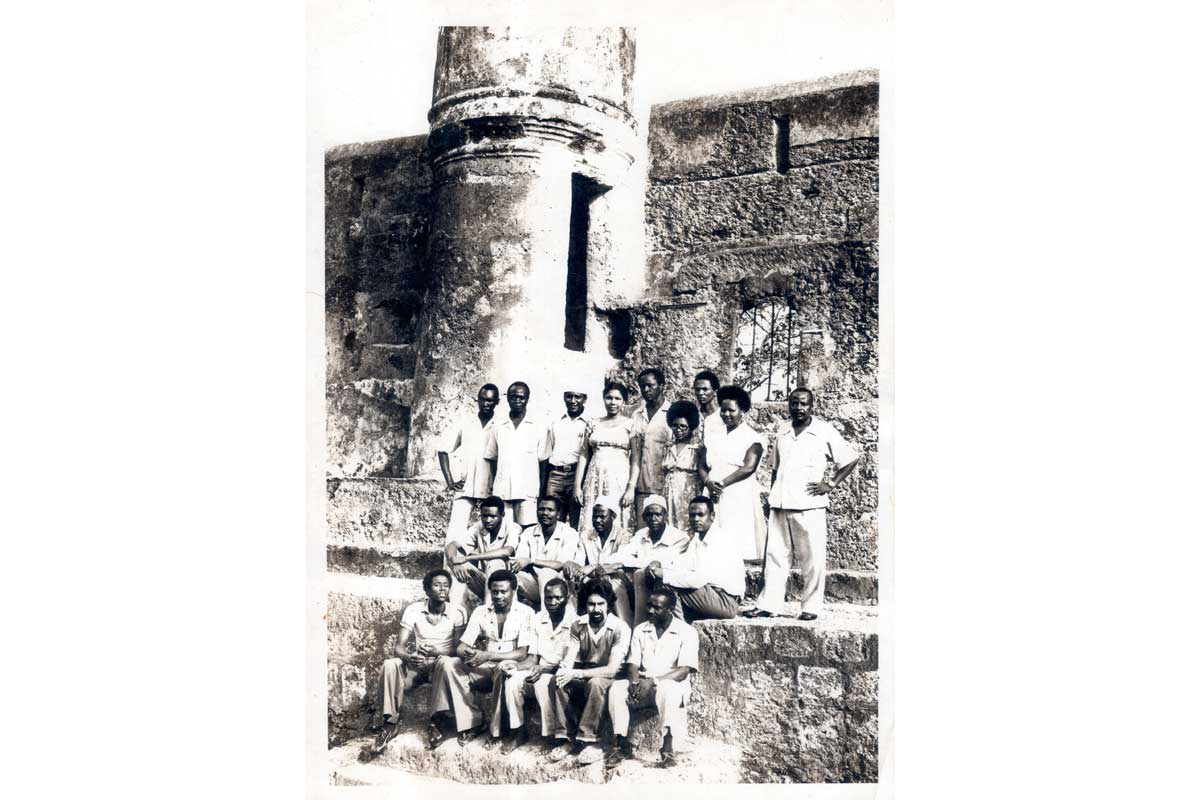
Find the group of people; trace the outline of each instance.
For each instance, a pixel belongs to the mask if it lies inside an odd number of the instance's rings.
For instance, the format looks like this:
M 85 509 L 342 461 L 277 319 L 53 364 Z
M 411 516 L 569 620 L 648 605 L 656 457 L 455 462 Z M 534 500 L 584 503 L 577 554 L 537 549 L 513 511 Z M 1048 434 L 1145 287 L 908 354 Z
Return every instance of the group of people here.
M 446 568 L 426 575 L 427 600 L 406 609 L 396 657 L 384 664 L 381 749 L 395 733 L 403 689 L 422 679 L 434 685 L 434 713 L 429 734 L 430 746 L 441 744 L 441 715 L 453 715 L 461 739 L 485 728 L 498 740 L 510 732 L 510 749 L 524 743 L 523 706 L 529 692 L 540 706 L 543 737 L 564 741 L 548 753 L 553 760 L 575 755 L 584 764 L 606 757 L 596 741 L 599 720 L 607 710 L 616 739 L 606 758 L 613 763 L 628 755 L 629 708 L 657 707 L 664 734 L 663 765 L 674 764 L 673 735 L 685 736 L 690 676 L 698 667 L 695 619 L 782 615 L 788 575 L 794 561 L 803 575 L 800 620 L 814 620 L 823 603 L 828 495 L 856 467 L 858 455 L 832 425 L 813 416 L 814 393 L 799 387 L 788 396 L 789 418 L 776 431 L 766 520 L 757 473 L 767 443 L 744 419 L 752 400 L 740 385 L 722 386 L 716 373 L 705 370 L 694 376 L 691 399 L 666 404 L 664 372 L 651 366 L 637 376 L 642 403 L 628 414 L 629 391 L 620 383 L 608 382 L 603 391 L 604 416 L 584 420 L 587 395 L 576 388 L 563 392 L 565 414 L 548 425 L 528 417 L 529 386 L 519 380 L 507 388 L 508 414 L 496 419 L 499 389 L 488 383 L 477 392 L 477 410 L 451 429 L 437 456 L 453 498 L 445 548 Z M 763 560 L 765 585 L 755 600 L 744 603 L 746 561 Z M 468 590 L 484 600 L 467 621 L 461 607 L 462 593 Z M 462 472 L 456 476 L 450 455 L 462 462 Z

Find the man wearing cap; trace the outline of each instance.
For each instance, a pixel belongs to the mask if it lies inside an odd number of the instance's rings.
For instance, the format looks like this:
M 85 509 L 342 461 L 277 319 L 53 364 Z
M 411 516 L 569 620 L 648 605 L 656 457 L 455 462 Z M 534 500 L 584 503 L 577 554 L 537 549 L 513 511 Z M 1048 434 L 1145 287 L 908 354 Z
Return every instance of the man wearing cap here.
M 683 552 L 668 562 L 649 564 L 646 569 L 651 582 L 661 581 L 676 591 L 682 616 L 689 622 L 702 619 L 729 619 L 738 616 L 741 598 L 745 590 L 744 564 L 736 538 L 716 525 L 713 502 L 708 497 L 698 496 L 689 504 L 688 513 L 692 534 Z
M 548 427 L 542 422 L 527 419 L 527 409 L 530 392 L 528 385 L 521 380 L 509 385 L 506 396 L 510 412 L 500 420 L 493 422 L 484 446 L 484 458 L 494 463 L 496 469 L 493 484 L 493 494 L 505 500 L 505 517 L 525 527 L 536 523 L 536 500 L 545 484 L 550 451 Z
M 616 526 L 620 508 L 618 499 L 608 495 L 598 497 L 592 508 L 592 530 L 580 535 L 579 561 L 566 563 L 565 572 L 577 591 L 586 581 L 602 579 L 606 580 L 614 591 L 615 601 L 614 611 L 621 620 L 632 627 L 634 620 L 632 602 L 634 595 L 632 579 L 618 557 L 622 550 L 633 541 L 633 534 Z
M 667 500 L 658 494 L 646 497 L 642 516 L 645 526 L 637 531 L 629 544 L 619 550 L 614 557 L 630 573 L 634 589 L 633 608 L 635 625 L 646 620 L 649 592 L 655 581 L 661 579 L 661 574 L 652 574 L 649 568 L 656 565 L 661 570 L 664 565 L 672 563 L 687 548 L 690 538 L 688 534 L 667 523 Z
M 574 389 L 563 392 L 566 413 L 550 426 L 550 451 L 547 481 L 545 494 L 558 497 L 560 506 L 559 519 L 570 522 L 572 528 L 578 528 L 580 509 L 574 498 L 576 466 L 586 430 L 586 422 L 582 415 L 587 398 L 586 394 Z
M 518 598 L 535 609 L 542 608 L 542 592 L 550 580 L 562 577 L 566 563 L 579 559 L 579 535 L 575 529 L 558 518 L 560 503 L 559 497 L 546 495 L 540 498 L 537 506 L 538 524 L 524 529 L 508 566 L 518 577 Z

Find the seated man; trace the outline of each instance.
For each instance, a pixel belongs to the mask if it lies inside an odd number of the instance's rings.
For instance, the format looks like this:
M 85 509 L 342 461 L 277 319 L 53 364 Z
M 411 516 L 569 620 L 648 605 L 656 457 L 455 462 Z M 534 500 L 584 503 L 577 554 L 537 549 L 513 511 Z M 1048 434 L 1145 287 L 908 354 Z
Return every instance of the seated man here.
M 596 581 L 585 585 L 580 596 L 588 617 L 578 620 L 571 626 L 566 651 L 554 680 L 554 691 L 551 697 L 556 721 L 555 738 L 565 740 L 550 753 L 549 759 L 554 762 L 577 755 L 579 765 L 586 765 L 599 761 L 605 753 L 598 743 L 598 732 L 607 704 L 608 691 L 628 652 L 630 637 L 630 628 L 610 611 L 615 600 L 611 587 L 605 581 Z
M 631 709 L 656 707 L 663 736 L 661 748 L 661 767 L 675 766 L 674 742 L 687 740 L 687 704 L 691 691 L 690 675 L 699 670 L 698 636 L 694 628 L 673 615 L 678 599 L 671 589 L 660 584 L 651 591 L 648 606 L 649 619 L 634 629 L 622 678 L 613 683 L 609 696 L 609 711 L 617 744 L 605 761 L 610 768 L 633 755 L 628 735 Z
M 454 578 L 463 583 L 487 605 L 489 600 L 486 594 L 487 576 L 497 570 L 507 568 L 509 558 L 514 554 L 522 532 L 518 524 L 504 519 L 504 501 L 498 497 L 492 496 L 482 501 L 479 509 L 480 521 L 469 528 L 465 545 L 454 540 L 448 541 L 445 548 L 446 561 Z
M 560 500 L 553 496 L 544 496 L 538 500 L 537 509 L 539 524 L 524 529 L 508 566 L 518 577 L 518 599 L 536 609 L 540 609 L 542 605 L 541 595 L 544 588 L 550 580 L 560 577 L 566 563 L 579 558 L 579 533 L 568 524 L 559 520 Z
M 697 496 L 689 503 L 688 514 L 693 534 L 684 551 L 668 563 L 652 562 L 646 570 L 653 580 L 662 582 L 676 590 L 682 615 L 688 622 L 703 619 L 729 619 L 738 615 L 741 597 L 745 590 L 744 564 L 735 538 L 715 524 L 714 504 L 708 497 Z M 676 617 L 681 615 L 677 608 Z
M 430 680 L 438 656 L 452 655 L 467 621 L 465 612 L 461 607 L 448 603 L 452 578 L 446 570 L 438 568 L 424 575 L 423 585 L 428 599 L 408 604 L 401 616 L 399 637 L 395 649 L 396 657 L 385 660 L 381 672 L 381 693 L 382 723 L 371 727 L 383 730 L 373 749 L 375 753 L 381 752 L 398 733 L 400 711 L 406 691 Z
M 646 612 L 650 589 L 661 579 L 661 574 L 651 575 L 647 568 L 653 563 L 662 566 L 671 563 L 689 546 L 690 536 L 667 522 L 667 501 L 660 495 L 649 495 L 644 502 L 642 516 L 646 526 L 635 533 L 632 542 L 616 556 L 625 567 L 631 571 L 634 590 L 633 607 L 635 623 L 639 624 L 647 619 Z
M 432 681 L 434 688 L 432 707 L 434 719 L 428 742 L 430 749 L 437 747 L 445 738 L 437 721 L 448 713 L 453 713 L 460 745 L 465 744 L 473 733 L 481 732 L 485 715 L 491 716 L 500 700 L 500 682 L 494 679 L 502 661 L 523 661 L 533 642 L 533 609 L 515 601 L 517 577 L 509 570 L 496 570 L 487 579 L 492 605 L 478 607 L 472 613 L 456 649 L 456 656 L 440 655 L 435 663 Z
M 621 562 L 619 554 L 633 539 L 633 535 L 623 529 L 614 529 L 619 510 L 618 500 L 610 496 L 601 496 L 595 501 L 592 511 L 593 530 L 580 535 L 579 561 L 566 563 L 564 571 L 575 590 L 576 597 L 583 584 L 591 580 L 605 579 L 612 588 L 616 599 L 615 612 L 628 625 L 634 625 L 633 607 L 631 601 L 633 595 L 632 570 L 627 571 Z
M 555 724 L 550 696 L 554 674 L 566 654 L 571 626 L 578 617 L 568 603 L 569 587 L 562 578 L 553 578 L 544 587 L 544 607 L 534 618 L 532 643 L 525 659 L 515 665 L 503 661 L 501 669 L 506 671 L 503 690 L 511 737 L 502 747 L 502 752 L 507 753 L 528 742 L 528 735 L 524 723 L 524 701 L 531 691 L 540 708 L 541 736 L 549 739 L 553 736 Z M 500 713 L 495 713 L 493 719 L 492 736 L 501 736 Z

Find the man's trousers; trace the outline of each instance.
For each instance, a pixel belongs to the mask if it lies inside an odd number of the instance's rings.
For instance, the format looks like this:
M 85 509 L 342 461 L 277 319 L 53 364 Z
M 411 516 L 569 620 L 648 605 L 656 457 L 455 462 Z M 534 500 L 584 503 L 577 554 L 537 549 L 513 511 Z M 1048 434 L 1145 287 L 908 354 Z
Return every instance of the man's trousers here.
M 516 730 L 525 724 L 524 703 L 529 693 L 533 693 L 539 707 L 541 727 L 541 734 L 546 737 L 554 736 L 555 720 L 551 697 L 553 690 L 554 675 L 550 673 L 541 674 L 533 684 L 525 682 L 530 672 L 523 670 L 519 670 L 505 678 L 503 687 L 504 703 L 508 711 L 510 730 Z M 499 715 L 495 715 L 495 724 L 492 731 L 494 736 L 499 736 Z
M 463 584 L 486 604 L 490 603 L 490 594 L 487 590 L 487 578 L 493 572 L 507 567 L 507 559 L 493 559 L 482 563 L 482 570 L 479 562 L 470 562 L 449 568 L 455 579 Z
M 826 509 L 790 510 L 771 508 L 768 524 L 768 536 L 764 569 L 764 587 L 757 600 L 757 608 L 777 614 L 782 613 L 789 574 L 793 561 L 802 573 L 803 585 L 801 596 L 801 609 L 806 612 L 819 613 L 824 605 L 827 535 Z
M 558 498 L 559 502 L 559 520 L 564 521 L 569 521 L 570 525 L 577 530 L 580 511 L 580 507 L 575 501 L 574 495 L 576 466 L 572 465 L 563 470 L 556 470 L 552 467 L 548 475 L 547 481 L 546 494 Z
M 536 515 L 536 498 L 506 498 L 504 515 L 506 520 L 515 522 L 522 527 L 527 527 L 538 522 Z
M 386 659 L 380 672 L 381 696 L 381 709 L 386 721 L 393 724 L 398 723 L 401 709 L 406 691 L 431 680 L 433 665 L 423 668 L 408 664 L 398 657 Z
M 738 616 L 740 605 L 740 597 L 732 595 L 714 584 L 707 584 L 698 588 L 681 588 L 673 587 L 678 597 L 677 611 L 682 611 L 683 617 L 688 622 L 705 619 L 730 619 Z
M 640 701 L 632 707 L 627 703 L 631 681 L 627 680 L 614 681 L 609 692 L 608 706 L 614 734 L 622 736 L 628 736 L 631 712 L 634 709 L 655 707 L 658 713 L 660 728 L 665 734 L 670 729 L 675 744 L 685 741 L 688 735 L 687 702 L 690 696 L 690 687 L 676 680 L 659 680 L 657 688 L 649 678 L 637 679 Z
M 518 587 L 517 585 L 518 599 L 537 610 L 542 609 L 542 599 L 546 584 L 555 578 L 563 577 L 560 571 L 547 568 L 530 566 L 517 573 Z
M 593 677 L 589 678 L 576 678 L 568 682 L 565 687 L 559 687 L 557 683 L 552 684 L 553 692 L 552 696 L 555 715 L 555 738 L 566 739 L 572 735 L 579 742 L 598 742 L 598 732 L 607 704 L 608 691 L 613 682 L 613 678 Z
M 477 667 L 469 667 L 462 658 L 441 655 L 435 663 L 431 680 L 433 685 L 432 713 L 452 711 L 458 732 L 470 730 L 482 725 L 486 717 L 492 717 L 497 693 L 494 689 L 496 685 L 497 662 L 490 662 Z M 470 686 L 473 681 L 479 684 L 477 689 Z

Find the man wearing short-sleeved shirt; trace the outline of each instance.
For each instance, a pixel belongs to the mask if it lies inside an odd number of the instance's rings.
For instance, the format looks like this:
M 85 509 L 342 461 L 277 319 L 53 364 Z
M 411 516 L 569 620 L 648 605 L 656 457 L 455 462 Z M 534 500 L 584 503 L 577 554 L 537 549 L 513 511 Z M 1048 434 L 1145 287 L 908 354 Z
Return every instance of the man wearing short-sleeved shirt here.
M 628 735 L 631 709 L 656 707 L 663 736 L 662 767 L 675 765 L 674 743 L 687 740 L 687 706 L 691 689 L 690 675 L 699 670 L 698 637 L 695 629 L 674 614 L 678 598 L 670 588 L 660 585 L 651 592 L 648 604 L 648 619 L 633 630 L 622 678 L 614 682 L 609 693 L 609 710 L 617 745 L 608 758 L 609 767 L 633 755 Z
M 550 452 L 549 429 L 540 422 L 527 419 L 526 412 L 530 392 L 527 384 L 518 381 L 509 386 L 506 396 L 510 410 L 508 415 L 499 421 L 494 420 L 485 443 L 484 458 L 496 464 L 492 492 L 506 502 L 505 517 L 524 527 L 535 523 L 535 499 L 541 495 L 546 482 Z
M 383 728 L 383 733 L 375 745 L 374 752 L 380 752 L 397 733 L 400 713 L 406 691 L 431 680 L 438 657 L 452 654 L 467 621 L 463 608 L 449 602 L 451 576 L 445 569 L 435 569 L 424 575 L 423 583 L 427 598 L 409 604 L 402 613 L 398 640 L 395 649 L 396 657 L 385 660 L 380 677 L 382 723 L 372 729 Z
M 757 600 L 755 614 L 778 614 L 782 612 L 789 570 L 794 559 L 803 575 L 800 620 L 814 620 L 823 606 L 825 582 L 828 494 L 856 468 L 859 455 L 830 423 L 812 416 L 813 393 L 805 388 L 796 388 L 789 396 L 789 421 L 780 425 L 776 436 L 772 485 L 768 500 L 770 511 L 764 573 L 764 587 Z M 829 464 L 835 469 L 833 477 L 826 481 L 825 474 Z
M 579 559 L 579 533 L 565 522 L 559 520 L 558 513 L 561 501 L 556 496 L 548 495 L 539 499 L 537 510 L 539 524 L 524 529 L 508 567 L 518 576 L 518 598 L 536 609 L 540 609 L 542 605 L 542 592 L 548 581 L 562 576 L 566 563 Z
M 487 578 L 494 571 L 507 568 L 509 559 L 514 555 L 522 534 L 521 527 L 504 518 L 504 501 L 492 495 L 480 502 L 480 521 L 469 528 L 465 543 L 449 541 L 445 549 L 445 558 L 454 577 L 482 599 L 486 606 L 490 601 L 486 592 L 488 583 Z
M 535 613 L 530 607 L 515 601 L 516 577 L 509 570 L 498 570 L 488 577 L 491 605 L 477 607 L 471 615 L 453 656 L 440 656 L 435 664 L 433 708 L 435 714 L 453 713 L 461 744 L 466 742 L 472 731 L 482 730 L 484 720 L 491 717 L 502 700 L 499 681 L 494 680 L 497 672 L 524 659 L 533 643 L 533 620 Z M 431 737 L 430 746 L 435 748 L 442 740 Z
M 490 383 L 480 388 L 476 400 L 479 412 L 465 415 L 449 429 L 437 452 L 440 468 L 448 490 L 452 496 L 451 513 L 446 535 L 446 541 L 463 541 L 472 513 L 478 502 L 492 494 L 493 463 L 483 458 L 486 440 L 492 426 L 494 410 L 499 401 L 498 388 Z M 455 457 L 461 467 L 461 471 L 453 469 L 451 458 Z
M 634 432 L 641 438 L 640 466 L 635 494 L 634 514 L 640 517 L 648 496 L 665 493 L 665 475 L 663 469 L 664 454 L 673 437 L 666 420 L 667 409 L 664 396 L 665 376 L 661 369 L 652 367 L 640 371 L 637 381 L 644 404 L 632 415 L 635 425 Z
M 603 758 L 603 750 L 598 743 L 599 728 L 606 710 L 608 691 L 629 650 L 630 629 L 620 618 L 610 612 L 615 599 L 608 582 L 594 581 L 585 585 L 580 595 L 587 615 L 571 626 L 566 652 L 554 680 L 555 691 L 551 696 L 556 719 L 555 737 L 565 741 L 548 756 L 553 763 L 577 754 L 580 766 L 594 763 Z
M 587 424 L 583 416 L 587 395 L 576 388 L 564 391 L 563 397 L 566 413 L 551 424 L 549 431 L 550 445 L 546 494 L 558 497 L 560 502 L 559 520 L 570 522 L 572 528 L 578 528 L 580 508 L 574 497 L 575 478 L 579 453 L 583 445 Z

